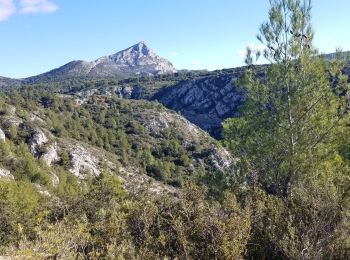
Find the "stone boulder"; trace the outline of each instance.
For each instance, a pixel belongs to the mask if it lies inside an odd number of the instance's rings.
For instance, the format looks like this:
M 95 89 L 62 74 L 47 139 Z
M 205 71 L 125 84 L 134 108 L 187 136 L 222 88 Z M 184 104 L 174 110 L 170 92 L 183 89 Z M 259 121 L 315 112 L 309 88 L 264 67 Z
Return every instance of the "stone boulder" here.
M 99 168 L 99 160 L 88 151 L 87 149 L 80 145 L 76 145 L 75 147 L 71 147 L 69 148 L 69 152 L 71 160 L 71 167 L 70 172 L 71 172 L 76 176 L 81 179 L 83 179 L 88 176 L 85 176 L 86 173 L 89 173 L 95 176 L 98 176 L 101 172 Z
M 52 166 L 51 165 L 59 160 L 58 150 L 57 143 L 53 143 L 55 144 L 50 145 L 45 153 L 44 153 L 41 158 L 48 166 Z
M 32 154 L 36 156 L 38 152 L 37 149 L 43 145 L 44 144 L 48 142 L 48 139 L 44 132 L 41 129 L 37 128 L 35 129 L 33 129 L 32 135 L 29 142 L 29 148 Z
M 9 179 L 13 180 L 14 178 L 14 177 L 9 170 L 3 169 L 0 168 L 0 179 Z

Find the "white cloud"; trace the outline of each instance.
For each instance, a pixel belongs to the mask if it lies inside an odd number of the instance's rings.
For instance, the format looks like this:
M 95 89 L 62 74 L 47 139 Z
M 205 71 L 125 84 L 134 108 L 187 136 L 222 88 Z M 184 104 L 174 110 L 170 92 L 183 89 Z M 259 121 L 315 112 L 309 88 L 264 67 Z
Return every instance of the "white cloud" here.
M 0 0 L 0 21 L 4 21 L 6 20 L 12 15 L 16 12 L 16 7 L 13 1 L 14 0 Z
M 239 57 L 244 58 L 246 57 L 247 53 L 247 47 L 251 49 L 252 53 L 252 55 L 256 55 L 259 52 L 263 53 L 263 52 L 266 48 L 267 47 L 263 44 L 254 44 L 250 43 L 252 44 L 248 44 L 245 48 L 238 51 L 237 53 Z
M 175 57 L 179 55 L 180 54 L 176 52 L 172 52 L 171 55 Z
M 21 6 L 20 13 L 25 14 L 48 13 L 53 13 L 58 10 L 58 6 L 52 2 L 48 0 L 20 0 L 20 8 Z
M 57 5 L 52 2 L 48 0 L 0 0 L 0 22 L 3 21 L 7 20 L 9 18 L 13 15 L 17 13 L 17 6 L 19 3 L 19 13 L 24 14 L 50 13 L 57 11 L 58 7 Z

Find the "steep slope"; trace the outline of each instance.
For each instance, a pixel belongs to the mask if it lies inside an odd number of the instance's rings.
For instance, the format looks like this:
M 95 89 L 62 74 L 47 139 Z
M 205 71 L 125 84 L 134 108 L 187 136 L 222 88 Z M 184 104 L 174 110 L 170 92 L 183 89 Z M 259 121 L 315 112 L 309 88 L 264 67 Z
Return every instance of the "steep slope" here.
M 244 100 L 244 91 L 234 82 L 244 73 L 245 67 L 211 72 L 192 72 L 176 73 L 176 75 L 165 75 L 161 77 L 122 80 L 111 84 L 96 84 L 87 89 L 83 89 L 79 88 L 79 90 L 67 89 L 64 93 L 83 99 L 89 97 L 97 93 L 110 97 L 114 96 L 119 98 L 132 99 L 143 99 L 157 101 L 166 107 L 179 113 L 192 123 L 198 126 L 215 138 L 220 138 L 222 121 L 230 117 L 238 116 L 238 108 Z M 264 71 L 264 66 L 256 67 L 256 72 L 263 77 Z
M 157 75 L 177 72 L 176 70 L 170 62 L 160 57 L 143 42 L 137 44 L 112 55 L 102 57 L 94 61 L 89 62 L 85 61 L 73 61 L 61 67 L 40 75 L 26 79 L 27 82 L 38 82 L 42 80 L 62 78 L 87 77 L 117 77 L 122 78 L 139 75 Z
M 0 160 L 0 176 L 20 180 L 26 179 L 44 186 L 58 188 L 64 176 L 71 175 L 81 181 L 98 176 L 105 171 L 117 176 L 126 190 L 145 187 L 157 192 L 176 193 L 176 189 L 189 181 L 204 181 L 217 173 L 224 178 L 234 177 L 234 161 L 228 153 L 222 148 L 207 134 L 177 114 L 166 109 L 160 105 L 146 101 L 126 100 L 113 100 L 102 96 L 89 98 L 84 102 L 78 102 L 70 97 L 61 98 L 47 94 L 41 96 L 37 93 L 33 94 L 23 93 L 24 102 L 17 98 L 11 97 L 0 103 L 1 107 L 0 120 L 0 142 L 6 141 L 5 146 L 0 143 L 0 154 L 6 151 Z
M 174 86 L 162 89 L 151 98 L 157 100 L 165 106 L 170 109 L 177 111 L 191 122 L 195 124 L 216 138 L 220 138 L 221 128 L 221 124 L 224 119 L 238 115 L 238 106 L 241 105 L 244 99 L 244 94 L 238 86 L 233 86 L 233 80 L 237 78 L 241 75 L 242 71 L 240 69 L 232 72 L 215 75 L 215 74 L 201 78 L 189 80 L 179 83 Z

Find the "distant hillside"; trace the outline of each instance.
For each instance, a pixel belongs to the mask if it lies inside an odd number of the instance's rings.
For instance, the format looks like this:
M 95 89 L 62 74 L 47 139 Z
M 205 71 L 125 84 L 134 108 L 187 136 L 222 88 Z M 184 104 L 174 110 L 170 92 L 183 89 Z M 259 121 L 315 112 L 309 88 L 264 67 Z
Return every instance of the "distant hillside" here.
M 124 78 L 139 75 L 157 75 L 177 72 L 176 70 L 170 62 L 160 57 L 143 42 L 137 44 L 110 56 L 105 56 L 91 62 L 85 61 L 73 61 L 58 68 L 37 76 L 26 79 L 26 82 L 37 82 L 49 79 L 65 78 L 88 77 L 115 77 Z
M 21 80 L 5 78 L 0 78 L 0 88 L 9 89 L 23 85 L 30 85 L 47 89 L 57 93 L 70 95 L 83 100 L 95 94 L 126 99 L 156 100 L 168 108 L 178 112 L 188 120 L 207 132 L 214 137 L 220 139 L 221 135 L 222 123 L 225 119 L 238 115 L 238 107 L 244 100 L 244 94 L 239 86 L 233 84 L 234 80 L 239 78 L 244 72 L 245 67 L 212 71 L 176 71 L 167 61 L 160 58 L 142 42 L 114 55 L 104 57 L 92 62 L 74 61 L 60 68 L 41 75 Z M 256 72 L 263 76 L 266 66 L 256 66 Z M 327 60 L 335 57 L 335 53 L 324 55 Z M 115 68 L 115 71 L 124 67 L 124 72 L 112 73 Z M 350 76 L 350 70 L 348 66 L 344 72 Z M 130 74 L 126 75 L 127 67 Z M 156 74 L 149 74 L 152 70 Z
M 330 60 L 336 58 L 337 53 L 328 53 L 330 54 L 325 54 L 324 56 L 326 60 Z M 350 56 L 350 51 L 346 51 L 348 52 L 341 52 L 341 57 L 346 58 L 348 58 L 349 60 Z
M 7 88 L 17 87 L 21 86 L 22 83 L 21 80 L 14 79 L 3 77 L 0 76 L 0 89 L 5 90 L 9 89 Z

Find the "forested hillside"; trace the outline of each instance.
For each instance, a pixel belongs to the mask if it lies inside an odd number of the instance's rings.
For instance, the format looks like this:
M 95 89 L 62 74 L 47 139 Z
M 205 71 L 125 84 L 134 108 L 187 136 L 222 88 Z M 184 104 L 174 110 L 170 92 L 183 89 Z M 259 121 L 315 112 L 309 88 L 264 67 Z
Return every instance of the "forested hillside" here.
M 76 62 L 39 76 L 20 80 L 0 78 L 0 256 L 18 259 L 277 259 L 350 259 L 350 136 L 349 57 L 341 52 L 326 56 L 320 55 L 313 43 L 314 32 L 311 26 L 311 1 L 275 0 L 270 2 L 268 20 L 260 26 L 258 39 L 266 48 L 260 53 L 247 48 L 246 67 L 214 71 L 178 71 L 141 43 L 116 54 L 91 62 Z M 124 71 L 126 65 L 134 74 L 118 76 L 114 71 Z M 269 65 L 256 65 L 262 57 Z

